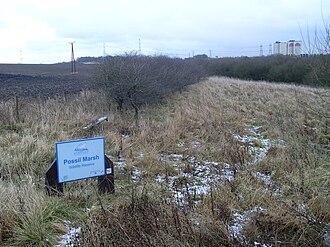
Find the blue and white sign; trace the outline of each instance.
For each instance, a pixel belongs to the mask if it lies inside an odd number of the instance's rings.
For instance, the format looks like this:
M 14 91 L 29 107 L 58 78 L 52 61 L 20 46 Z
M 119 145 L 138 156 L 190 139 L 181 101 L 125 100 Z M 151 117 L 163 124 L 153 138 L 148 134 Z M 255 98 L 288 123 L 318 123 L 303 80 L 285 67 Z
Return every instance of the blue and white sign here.
M 97 137 L 99 138 L 94 138 L 61 142 L 56 142 L 56 155 L 57 163 L 58 183 L 60 183 L 100 176 L 105 175 L 105 152 L 104 137 Z

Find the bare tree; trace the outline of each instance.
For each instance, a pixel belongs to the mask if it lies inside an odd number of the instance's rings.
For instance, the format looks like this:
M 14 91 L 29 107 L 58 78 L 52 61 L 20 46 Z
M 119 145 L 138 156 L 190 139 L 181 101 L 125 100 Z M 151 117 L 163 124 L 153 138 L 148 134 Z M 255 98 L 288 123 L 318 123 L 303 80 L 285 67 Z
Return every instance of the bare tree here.
M 312 81 L 316 81 L 318 85 L 326 86 L 330 86 L 330 14 L 327 18 L 324 15 L 322 10 L 322 26 L 319 28 L 315 26 L 313 34 L 311 33 L 308 24 L 307 29 L 305 37 L 302 33 L 303 44 L 304 43 L 306 52 L 310 57 L 308 61 L 310 68 L 310 72 L 308 80 Z M 329 133 L 328 119 L 329 121 L 330 115 L 322 112 L 315 109 L 315 106 L 308 104 L 301 99 L 297 98 L 298 102 L 307 110 L 317 114 L 324 119 L 325 124 L 322 131 L 327 134 Z M 330 96 L 327 90 L 315 92 L 311 90 L 321 101 L 325 109 L 329 109 L 329 100 Z
M 174 91 L 181 90 L 186 86 L 190 84 L 195 83 L 200 79 L 203 74 L 200 66 L 188 63 L 187 61 L 180 59 L 174 59 L 162 56 L 155 57 L 141 56 L 134 53 L 130 53 L 122 56 L 109 57 L 104 60 L 100 67 L 97 80 L 107 94 L 108 98 L 115 101 L 119 110 L 123 112 L 125 108 L 132 108 L 134 111 L 134 118 L 138 126 L 139 111 L 142 105 L 160 102 L 165 96 Z
M 308 24 L 305 36 L 301 30 L 301 33 L 305 52 L 311 57 L 309 60 L 310 72 L 308 80 L 313 81 L 317 81 L 317 84 L 326 86 L 330 84 L 330 16 L 325 17 L 322 10 L 322 27 L 315 27 L 312 33 Z

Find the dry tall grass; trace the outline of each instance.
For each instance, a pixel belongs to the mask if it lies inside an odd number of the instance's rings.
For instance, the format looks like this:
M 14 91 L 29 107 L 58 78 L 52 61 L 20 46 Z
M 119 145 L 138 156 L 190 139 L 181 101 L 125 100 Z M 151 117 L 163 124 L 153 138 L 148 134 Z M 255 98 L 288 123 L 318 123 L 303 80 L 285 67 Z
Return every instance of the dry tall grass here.
M 68 185 L 66 196 L 57 200 L 66 203 L 72 212 L 83 211 L 87 207 L 94 208 L 74 221 L 84 227 L 80 243 L 84 246 L 165 246 L 243 246 L 257 243 L 278 246 L 325 246 L 324 235 L 329 232 L 330 216 L 330 174 L 329 151 L 330 140 L 329 121 L 329 90 L 261 82 L 244 81 L 215 77 L 189 87 L 185 92 L 175 94 L 160 105 L 143 108 L 139 127 L 134 126 L 133 115 L 128 112 L 122 115 L 111 105 L 107 105 L 103 95 L 92 92 L 85 92 L 67 99 L 34 100 L 19 99 L 19 119 L 15 115 L 15 101 L 0 102 L 0 158 L 1 186 L 17 186 L 21 180 L 30 180 L 35 183 L 34 195 L 43 201 L 44 172 L 55 156 L 54 142 L 102 135 L 106 137 L 107 153 L 115 158 L 119 151 L 125 159 L 127 166 L 124 170 L 116 171 L 116 194 L 109 196 L 98 195 L 92 182 L 76 182 Z M 195 175 L 184 177 L 171 162 L 160 158 L 173 153 L 181 154 L 185 172 L 191 174 L 197 174 L 196 168 L 187 161 L 192 157 L 200 163 L 211 161 L 229 164 L 233 172 L 234 180 L 224 179 L 210 183 L 211 190 L 203 195 L 188 194 L 190 204 L 178 205 L 171 198 L 173 194 L 165 183 L 156 182 L 156 176 L 175 177 L 178 190 L 189 187 Z M 261 131 L 263 138 L 268 138 L 272 144 L 265 158 L 254 164 L 250 146 L 263 147 L 263 143 L 256 138 L 253 144 L 241 143 L 234 135 L 249 135 L 248 129 L 253 126 L 262 126 Z M 24 228 L 12 211 L 1 210 L 1 219 L 3 226 L 0 241 L 5 245 L 14 240 L 21 244 L 28 233 L 19 230 L 20 234 L 15 235 L 15 227 Z M 81 128 L 91 120 L 102 115 L 109 115 L 110 121 L 90 131 L 85 131 Z M 17 208 L 17 199 L 1 201 L 2 208 Z M 138 168 L 141 172 L 137 181 L 132 181 L 129 173 Z M 55 226 L 49 226 L 50 232 L 55 236 L 57 231 Z M 269 183 L 262 180 L 262 176 L 272 178 Z M 22 200 L 28 200 L 28 196 L 24 193 Z M 11 194 L 6 189 L 3 194 Z M 198 196 L 198 202 L 193 202 Z M 62 218 L 68 217 L 63 213 Z

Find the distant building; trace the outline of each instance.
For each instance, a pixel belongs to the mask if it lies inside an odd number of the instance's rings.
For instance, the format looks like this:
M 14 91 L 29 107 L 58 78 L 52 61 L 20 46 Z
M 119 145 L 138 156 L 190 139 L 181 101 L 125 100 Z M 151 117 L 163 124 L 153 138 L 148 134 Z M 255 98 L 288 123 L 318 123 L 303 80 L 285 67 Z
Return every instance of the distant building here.
M 294 40 L 289 40 L 288 43 L 288 55 L 299 56 L 301 55 L 301 43 L 303 42 Z
M 195 59 L 208 59 L 208 56 L 205 54 L 199 54 L 192 57 Z
M 274 55 L 278 54 L 287 55 L 287 42 L 284 42 L 276 41 L 273 46 L 273 53 Z
M 275 55 L 277 54 L 295 56 L 300 56 L 301 54 L 301 49 L 302 43 L 301 41 L 293 40 L 289 40 L 288 42 L 284 42 L 276 41 L 273 46 L 273 54 Z

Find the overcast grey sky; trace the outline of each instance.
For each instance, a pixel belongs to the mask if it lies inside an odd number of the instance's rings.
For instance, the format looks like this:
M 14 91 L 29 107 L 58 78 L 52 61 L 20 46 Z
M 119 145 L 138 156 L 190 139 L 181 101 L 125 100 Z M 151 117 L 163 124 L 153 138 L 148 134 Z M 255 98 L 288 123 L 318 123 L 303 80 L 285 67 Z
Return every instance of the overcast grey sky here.
M 103 56 L 104 46 L 106 53 L 110 55 L 120 54 L 139 49 L 139 38 L 141 42 L 141 54 L 154 55 L 158 54 L 181 57 L 185 57 L 204 53 L 213 57 L 236 56 L 254 56 L 259 55 L 261 45 L 263 45 L 263 52 L 266 56 L 269 51 L 269 45 L 277 40 L 284 41 L 291 39 L 302 39 L 299 25 L 305 33 L 307 25 L 312 29 L 316 26 L 322 26 L 322 16 L 329 19 L 330 13 L 330 0 L 0 0 L 0 63 L 53 63 L 71 60 L 69 42 L 74 41 L 75 57 L 90 56 Z

